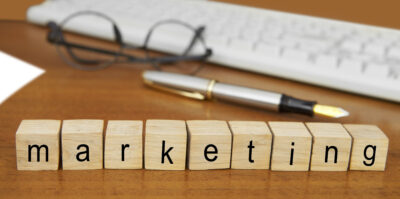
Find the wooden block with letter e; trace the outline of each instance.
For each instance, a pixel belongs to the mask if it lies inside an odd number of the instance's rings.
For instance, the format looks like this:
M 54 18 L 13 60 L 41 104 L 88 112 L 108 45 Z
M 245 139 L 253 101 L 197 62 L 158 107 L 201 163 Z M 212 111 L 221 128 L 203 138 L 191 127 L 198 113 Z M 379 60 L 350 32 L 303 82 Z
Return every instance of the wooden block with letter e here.
M 349 163 L 350 154 L 351 150 L 352 140 L 351 136 L 347 133 L 346 129 L 340 124 L 336 123 L 306 123 L 306 125 L 310 131 L 313 136 L 313 143 L 311 161 L 311 166 L 310 170 L 317 171 L 347 171 Z
M 231 154 L 232 135 L 226 121 L 206 120 L 191 120 L 187 122 L 189 134 L 189 151 L 188 149 L 189 157 L 189 169 L 194 170 L 221 169 L 225 169 L 230 168 Z
M 303 123 L 299 122 L 269 122 L 270 127 L 274 137 L 273 144 L 272 154 L 271 159 L 271 170 L 288 171 L 308 171 L 311 153 L 312 141 L 312 137 Z
M 60 128 L 61 122 L 58 120 L 23 120 L 20 124 L 18 129 L 16 133 L 16 145 L 17 167 L 18 170 L 56 170 L 59 168 L 60 150 L 59 141 L 60 143 Z
M 143 128 L 143 121 L 123 120 L 111 120 L 108 121 L 106 133 L 105 137 L 104 158 L 104 168 L 109 169 L 141 169 L 143 164 L 142 142 Z
M 103 169 L 103 120 L 64 120 L 62 127 L 62 164 L 64 170 L 76 170 L 99 169 Z
M 147 120 L 145 130 L 145 157 L 144 155 L 146 169 L 163 170 L 185 170 L 186 162 L 187 133 L 186 125 L 185 121 L 181 120 Z
M 270 163 L 270 155 L 271 151 L 272 135 L 269 128 L 265 122 L 251 121 L 230 121 L 229 125 L 232 132 L 233 139 L 232 148 L 232 154 L 231 169 L 269 169 Z
M 389 139 L 377 126 L 371 125 L 344 124 L 344 126 L 353 138 L 353 144 L 350 163 L 350 170 L 367 170 L 384 171 L 385 169 L 388 151 Z

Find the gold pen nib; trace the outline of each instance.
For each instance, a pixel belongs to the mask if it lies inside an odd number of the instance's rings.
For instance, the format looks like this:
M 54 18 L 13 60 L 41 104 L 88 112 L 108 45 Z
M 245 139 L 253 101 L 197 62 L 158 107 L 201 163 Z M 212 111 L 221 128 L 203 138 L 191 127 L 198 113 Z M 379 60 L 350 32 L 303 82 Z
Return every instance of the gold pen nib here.
M 345 117 L 349 115 L 349 113 L 345 110 L 339 107 L 329 106 L 325 105 L 316 104 L 313 108 L 314 113 L 321 115 L 322 115 L 335 118 Z

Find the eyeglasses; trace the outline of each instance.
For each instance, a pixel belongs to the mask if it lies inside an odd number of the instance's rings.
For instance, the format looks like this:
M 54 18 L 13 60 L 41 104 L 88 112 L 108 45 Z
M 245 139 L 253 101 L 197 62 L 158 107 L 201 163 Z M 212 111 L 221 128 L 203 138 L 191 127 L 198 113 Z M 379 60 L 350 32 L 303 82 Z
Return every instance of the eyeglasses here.
M 124 43 L 122 33 L 113 19 L 101 13 L 93 11 L 80 11 L 69 16 L 63 20 L 58 24 L 54 22 L 48 23 L 49 31 L 47 36 L 47 40 L 56 46 L 58 53 L 65 62 L 74 67 L 83 70 L 96 70 L 105 68 L 115 63 L 149 63 L 157 70 L 162 70 L 166 67 L 171 66 L 177 66 L 177 63 L 185 63 L 185 73 L 195 74 L 201 69 L 206 59 L 212 55 L 212 50 L 207 47 L 203 38 L 204 26 L 196 28 L 184 22 L 177 20 L 165 20 L 156 23 L 149 28 L 144 40 L 143 44 L 136 46 Z M 149 47 L 154 48 L 160 45 L 153 45 L 161 37 L 173 34 L 175 35 L 169 40 L 178 42 L 171 47 L 178 56 L 166 56 L 149 50 Z M 69 30 L 73 27 L 79 27 L 83 28 L 77 32 L 86 33 L 85 30 L 91 29 L 91 36 L 101 36 L 106 39 L 113 40 L 112 44 L 104 45 L 97 41 L 87 37 L 86 38 L 78 37 L 65 33 L 65 30 Z M 125 52 L 132 49 L 140 49 L 143 51 L 135 54 Z M 93 35 L 96 31 L 101 32 L 101 35 Z M 186 62 L 197 62 L 197 64 L 189 64 Z

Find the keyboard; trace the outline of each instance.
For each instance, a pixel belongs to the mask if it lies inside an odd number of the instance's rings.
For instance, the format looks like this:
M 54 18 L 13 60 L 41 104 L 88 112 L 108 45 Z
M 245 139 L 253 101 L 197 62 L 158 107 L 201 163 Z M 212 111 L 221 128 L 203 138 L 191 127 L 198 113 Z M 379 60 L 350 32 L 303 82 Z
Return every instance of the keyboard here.
M 141 45 L 150 26 L 161 20 L 170 19 L 177 19 L 197 26 L 204 25 L 206 29 L 204 35 L 207 46 L 213 49 L 213 54 L 208 61 L 229 67 L 269 75 L 359 94 L 397 102 L 400 102 L 400 34 L 399 30 L 352 23 L 328 19 L 217 2 L 205 1 L 173 0 L 56 0 L 43 3 L 29 8 L 27 12 L 28 21 L 36 24 L 45 25 L 51 20 L 59 22 L 72 13 L 83 10 L 91 10 L 101 12 L 114 19 L 120 28 L 126 43 L 134 45 Z M 83 21 L 79 23 L 75 23 L 68 27 L 71 31 L 95 37 L 106 39 L 113 39 L 97 27 L 95 21 Z M 178 35 L 170 34 L 169 37 L 160 37 L 151 48 L 156 50 L 173 54 L 179 39 Z

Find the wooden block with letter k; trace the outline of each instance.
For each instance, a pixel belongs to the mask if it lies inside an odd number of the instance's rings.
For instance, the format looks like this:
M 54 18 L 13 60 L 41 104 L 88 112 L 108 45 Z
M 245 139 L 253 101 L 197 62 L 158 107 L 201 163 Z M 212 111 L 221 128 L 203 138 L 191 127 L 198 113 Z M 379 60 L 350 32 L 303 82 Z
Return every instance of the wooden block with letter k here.
M 16 144 L 17 166 L 17 170 L 56 170 L 59 168 L 60 150 L 59 141 L 60 143 L 60 128 L 61 122 L 58 120 L 23 120 L 20 125 L 16 133 Z
M 177 120 L 146 120 L 145 139 L 145 169 L 164 170 L 185 170 L 186 162 L 186 157 L 187 135 L 186 125 L 185 121 Z

